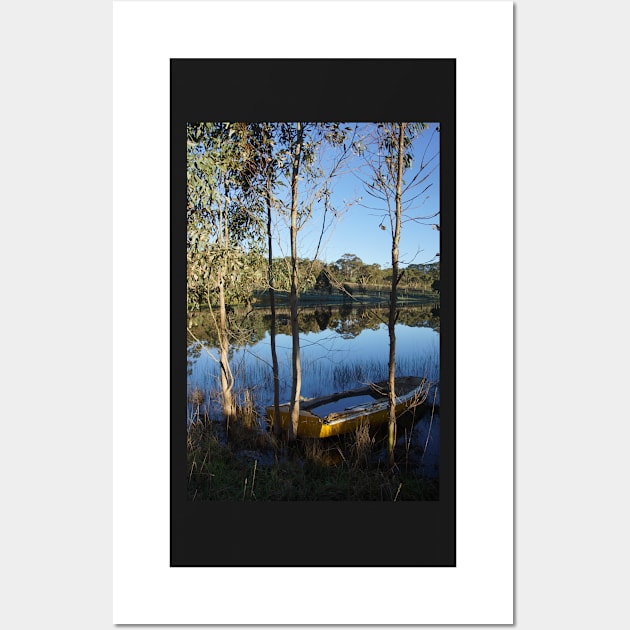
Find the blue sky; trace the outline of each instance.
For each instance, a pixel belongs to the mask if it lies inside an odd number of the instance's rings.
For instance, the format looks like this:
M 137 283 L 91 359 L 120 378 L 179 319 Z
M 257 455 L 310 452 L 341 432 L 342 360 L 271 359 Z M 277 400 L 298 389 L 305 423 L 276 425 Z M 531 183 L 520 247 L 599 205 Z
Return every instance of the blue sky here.
M 332 182 L 332 206 L 341 211 L 341 216 L 334 227 L 329 224 L 323 237 L 318 258 L 326 262 L 333 262 L 346 253 L 356 254 L 366 264 L 378 263 L 383 267 L 391 266 L 391 234 L 388 217 L 383 220 L 387 205 L 369 196 L 361 179 L 368 180 L 370 176 L 364 165 L 364 160 L 356 158 L 348 166 L 358 170 L 339 175 Z M 413 143 L 414 160 L 412 168 L 405 172 L 405 184 L 417 173 L 423 156 L 425 161 L 434 158 L 425 168 L 421 177 L 429 173 L 426 180 L 407 194 L 407 199 L 422 192 L 407 211 L 405 217 L 427 217 L 439 211 L 439 135 L 436 131 L 437 124 L 428 122 L 428 127 Z M 402 226 L 399 251 L 401 267 L 411 263 L 435 262 L 440 258 L 435 256 L 440 250 L 439 231 L 430 224 L 440 224 L 440 215 L 430 218 L 404 222 Z M 311 220 L 300 232 L 298 239 L 299 256 L 313 258 L 322 228 L 322 211 L 315 211 Z M 287 230 L 283 228 L 281 238 L 284 244 L 288 242 Z M 356 201 L 349 209 L 343 210 L 345 201 Z M 283 245 L 283 254 L 289 254 L 288 245 Z M 368 131 L 367 125 L 360 125 L 361 131 Z M 384 231 L 380 226 L 381 222 L 385 227 Z M 363 207 L 360 203 L 371 207 Z

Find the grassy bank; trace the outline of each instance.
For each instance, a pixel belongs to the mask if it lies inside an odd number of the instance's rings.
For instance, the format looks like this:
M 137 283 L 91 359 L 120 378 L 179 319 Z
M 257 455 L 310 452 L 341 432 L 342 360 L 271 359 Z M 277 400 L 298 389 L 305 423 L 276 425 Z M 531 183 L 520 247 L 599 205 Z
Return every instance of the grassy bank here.
M 234 423 L 227 436 L 221 423 L 204 419 L 191 423 L 188 434 L 188 496 L 190 500 L 265 501 L 357 500 L 379 501 L 439 500 L 439 480 L 421 478 L 410 461 L 409 445 L 401 444 L 397 453 L 398 466 L 392 471 L 387 470 L 382 435 L 372 433 L 365 427 L 350 435 L 337 438 L 300 440 L 290 447 L 277 441 L 271 434 L 257 431 L 249 412 Z

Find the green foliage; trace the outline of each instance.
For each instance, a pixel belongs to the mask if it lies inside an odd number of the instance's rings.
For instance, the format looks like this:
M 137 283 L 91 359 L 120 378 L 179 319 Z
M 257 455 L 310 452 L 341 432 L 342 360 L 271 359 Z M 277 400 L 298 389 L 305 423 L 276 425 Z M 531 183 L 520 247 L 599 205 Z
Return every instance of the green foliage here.
M 260 285 L 265 269 L 262 255 L 261 204 L 259 191 L 255 188 L 256 162 L 248 128 L 242 123 L 195 123 L 187 126 L 187 284 L 188 310 L 196 310 L 204 303 L 213 305 L 218 288 L 221 286 L 228 301 L 239 301 L 251 294 L 255 287 Z
M 354 282 L 356 278 L 358 271 L 365 266 L 362 260 L 357 256 L 355 254 L 345 253 L 341 258 L 336 261 L 340 276 L 343 281 Z

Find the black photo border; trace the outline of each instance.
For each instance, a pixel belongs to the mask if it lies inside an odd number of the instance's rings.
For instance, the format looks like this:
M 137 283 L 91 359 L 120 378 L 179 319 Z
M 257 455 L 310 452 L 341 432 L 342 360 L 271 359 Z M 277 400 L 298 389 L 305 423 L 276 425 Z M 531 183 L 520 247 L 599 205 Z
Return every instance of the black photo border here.
M 204 59 L 170 58 L 170 175 L 171 193 L 170 275 L 170 421 L 170 567 L 275 567 L 308 566 L 385 567 L 456 566 L 455 457 L 455 59 L 276 59 Z M 186 192 L 186 121 L 214 121 L 423 121 L 440 123 L 440 201 L 441 307 L 440 362 L 441 367 L 440 448 L 440 497 L 438 501 L 396 502 L 219 502 L 187 500 L 186 427 L 183 419 L 186 406 Z

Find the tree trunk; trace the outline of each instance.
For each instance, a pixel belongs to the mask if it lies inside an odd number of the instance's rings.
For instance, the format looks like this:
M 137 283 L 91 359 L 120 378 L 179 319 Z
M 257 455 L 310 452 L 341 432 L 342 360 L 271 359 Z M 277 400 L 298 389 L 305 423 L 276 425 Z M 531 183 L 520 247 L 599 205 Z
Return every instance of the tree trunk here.
M 303 132 L 302 125 L 298 121 L 296 142 L 293 154 L 293 168 L 291 182 L 291 226 L 290 230 L 291 246 L 291 277 L 290 300 L 290 311 L 292 342 L 292 385 L 290 407 L 289 440 L 293 441 L 297 437 L 298 422 L 300 407 L 299 402 L 301 386 L 301 374 L 298 317 L 298 274 L 297 241 L 298 188 L 298 178 L 302 144 L 303 140 Z
M 274 414 L 273 431 L 276 436 L 280 436 L 282 432 L 279 407 L 279 371 L 276 347 L 276 318 L 274 282 L 272 268 L 273 255 L 272 254 L 272 215 L 271 192 L 271 183 L 268 177 L 266 191 L 267 213 L 268 253 L 268 271 L 269 293 L 271 316 L 270 335 L 270 339 L 274 388 Z
M 392 275 L 390 305 L 388 327 L 390 345 L 389 350 L 388 376 L 389 384 L 389 412 L 388 435 L 388 448 L 389 464 L 392 468 L 395 464 L 394 451 L 396 439 L 396 420 L 395 365 L 396 343 L 395 326 L 397 315 L 397 285 L 399 280 L 398 267 L 399 246 L 402 210 L 402 182 L 405 123 L 399 123 L 397 174 L 395 202 L 395 221 L 394 232 L 392 236 Z
M 234 380 L 229 363 L 229 342 L 227 316 L 225 296 L 225 283 L 226 269 L 222 265 L 218 279 L 219 323 L 218 329 L 219 347 L 220 358 L 219 363 L 223 413 L 226 424 L 226 432 L 229 437 L 230 424 L 235 419 L 236 411 L 233 393 Z M 227 246 L 229 241 L 227 200 L 228 194 L 228 185 L 224 181 L 225 205 L 219 215 L 219 221 L 218 240 L 219 246 Z
M 223 275 L 222 273 L 218 283 L 219 295 L 219 339 L 220 361 L 220 377 L 222 397 L 222 404 L 228 435 L 231 423 L 235 418 L 236 412 L 233 394 L 233 377 L 229 363 L 229 344 Z

